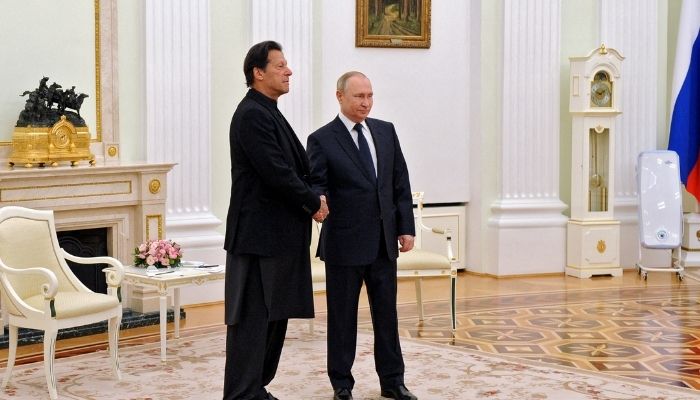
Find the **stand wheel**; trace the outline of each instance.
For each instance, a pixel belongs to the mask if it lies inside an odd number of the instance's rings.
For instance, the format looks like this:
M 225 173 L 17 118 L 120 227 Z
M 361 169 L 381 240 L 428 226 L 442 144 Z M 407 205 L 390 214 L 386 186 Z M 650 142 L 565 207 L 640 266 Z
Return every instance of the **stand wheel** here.
M 641 274 L 642 279 L 646 281 L 648 276 L 648 273 L 646 272 L 640 272 Z
M 683 281 L 684 277 L 683 273 L 681 272 L 677 272 L 677 274 L 679 281 Z

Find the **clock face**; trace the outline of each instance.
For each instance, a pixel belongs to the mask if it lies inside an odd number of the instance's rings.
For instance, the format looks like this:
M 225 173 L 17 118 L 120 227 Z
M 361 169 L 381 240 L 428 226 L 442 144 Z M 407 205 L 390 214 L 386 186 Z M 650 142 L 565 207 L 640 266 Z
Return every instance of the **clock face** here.
M 67 147 L 70 143 L 70 130 L 65 127 L 61 127 L 53 133 L 54 135 L 53 143 L 56 148 L 63 148 Z
M 595 75 L 593 83 L 591 85 L 591 104 L 595 107 L 611 107 L 612 94 L 611 83 L 608 76 L 605 72 L 600 72 Z

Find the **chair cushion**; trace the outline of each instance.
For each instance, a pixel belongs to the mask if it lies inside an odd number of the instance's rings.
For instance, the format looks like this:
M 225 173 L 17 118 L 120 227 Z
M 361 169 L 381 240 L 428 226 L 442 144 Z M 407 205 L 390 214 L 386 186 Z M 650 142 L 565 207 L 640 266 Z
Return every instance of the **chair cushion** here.
M 62 319 L 91 314 L 108 310 L 118 306 L 119 300 L 114 296 L 98 293 L 72 292 L 58 292 L 54 303 L 57 319 Z M 44 303 L 44 299 L 43 295 L 35 295 L 23 300 L 30 306 L 43 311 Z
M 315 257 L 311 259 L 311 264 L 312 282 L 325 282 L 325 264 L 319 257 Z
M 397 262 L 397 270 L 422 270 L 445 269 L 450 269 L 451 265 L 447 256 L 437 253 L 425 250 L 414 248 L 411 251 L 400 253 Z

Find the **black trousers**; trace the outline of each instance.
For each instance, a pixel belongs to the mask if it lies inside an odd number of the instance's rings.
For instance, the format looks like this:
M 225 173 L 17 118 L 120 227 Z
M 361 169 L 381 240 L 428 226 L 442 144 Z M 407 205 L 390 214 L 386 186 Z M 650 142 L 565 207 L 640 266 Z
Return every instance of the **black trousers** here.
M 328 313 L 328 326 L 327 343 L 328 359 L 327 363 L 328 373 L 333 388 L 353 388 L 355 381 L 351 372 L 356 352 L 357 332 L 357 317 L 359 296 L 363 282 L 367 288 L 374 334 L 374 352 L 375 366 L 382 388 L 393 387 L 404 383 L 404 364 L 399 340 L 396 304 L 397 289 L 396 262 L 390 260 L 380 252 L 380 257 L 370 265 L 358 266 L 326 265 L 326 289 Z
M 249 270 L 244 288 L 242 312 L 238 324 L 227 326 L 226 356 L 223 400 L 258 400 L 267 398 L 267 392 L 264 387 L 269 384 L 275 376 L 279 362 L 287 328 L 287 319 L 273 321 L 269 320 L 263 292 L 259 262 L 257 257 L 243 257 L 236 260 L 239 264 L 243 260 L 247 260 L 250 264 L 246 266 Z

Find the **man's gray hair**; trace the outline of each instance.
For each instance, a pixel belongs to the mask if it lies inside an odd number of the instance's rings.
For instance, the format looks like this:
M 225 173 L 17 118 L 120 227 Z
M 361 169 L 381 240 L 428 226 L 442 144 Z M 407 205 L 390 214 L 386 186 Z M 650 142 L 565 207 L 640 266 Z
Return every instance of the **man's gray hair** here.
M 366 78 L 367 78 L 364 74 L 358 71 L 349 71 L 340 76 L 340 77 L 337 82 L 337 91 L 344 92 L 347 86 L 347 82 L 349 78 L 356 76 L 360 76 Z

